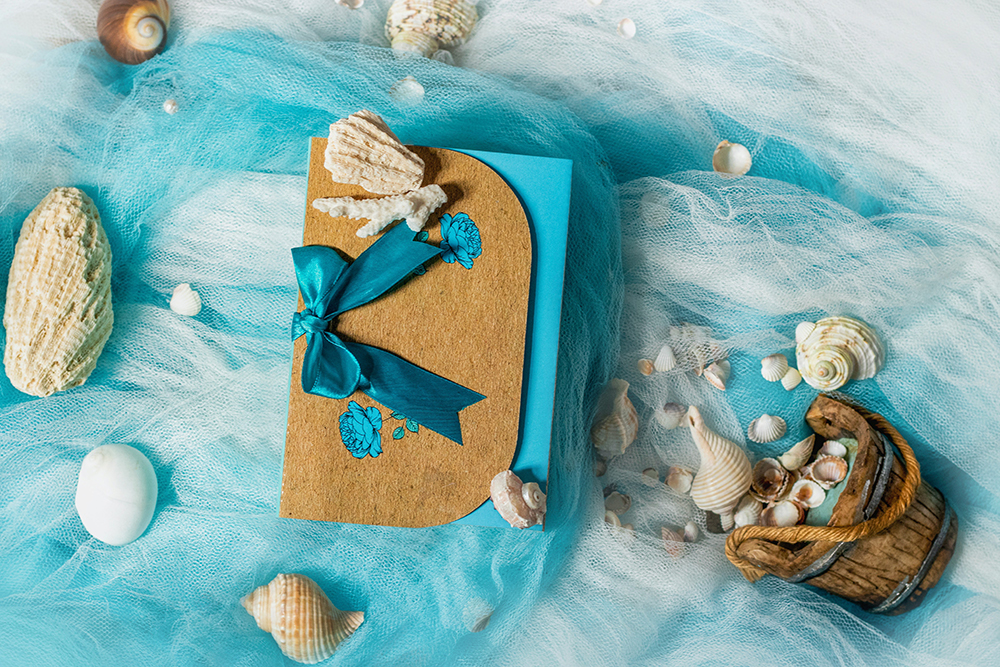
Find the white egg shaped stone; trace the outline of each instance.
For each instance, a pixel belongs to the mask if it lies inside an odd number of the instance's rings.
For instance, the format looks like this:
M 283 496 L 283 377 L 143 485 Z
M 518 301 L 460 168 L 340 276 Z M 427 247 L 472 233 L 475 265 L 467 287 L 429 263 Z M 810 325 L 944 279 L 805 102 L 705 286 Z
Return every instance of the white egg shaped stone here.
M 145 455 L 132 447 L 120 444 L 110 444 L 96 448 L 85 457 L 81 466 L 75 500 L 75 505 L 84 526 L 93 537 L 112 546 L 120 546 L 131 542 L 141 536 L 151 521 L 157 500 L 157 479 L 152 465 Z

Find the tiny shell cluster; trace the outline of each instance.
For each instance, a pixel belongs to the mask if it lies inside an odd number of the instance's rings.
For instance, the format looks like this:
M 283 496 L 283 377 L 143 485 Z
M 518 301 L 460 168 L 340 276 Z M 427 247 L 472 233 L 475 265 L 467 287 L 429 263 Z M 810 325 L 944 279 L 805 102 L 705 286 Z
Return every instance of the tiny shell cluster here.
M 424 177 L 424 164 L 422 159 L 404 146 L 379 116 L 368 110 L 363 110 L 331 124 L 325 158 L 325 167 L 331 174 L 333 182 L 358 185 L 375 194 L 400 194 L 420 188 Z
M 712 339 L 710 328 L 684 323 L 678 326 L 671 326 L 668 331 L 667 342 L 661 346 L 654 359 L 640 359 L 637 364 L 640 373 L 647 376 L 657 372 L 669 372 L 676 368 L 693 371 L 697 375 L 702 377 L 719 390 L 725 390 L 731 373 L 731 367 L 726 350 L 721 343 Z
M 828 317 L 815 322 L 801 322 L 796 329 L 796 354 L 799 372 L 807 384 L 821 391 L 834 391 L 851 380 L 862 380 L 872 378 L 883 367 L 885 356 L 884 346 L 877 332 L 862 321 L 846 317 Z
M 388 13 L 384 32 L 396 52 L 413 53 L 428 57 L 432 56 L 440 49 L 455 47 L 464 44 L 478 20 L 478 14 L 474 4 L 465 0 L 396 0 L 391 6 Z
M 543 524 L 546 510 L 546 495 L 542 493 L 538 484 L 533 482 L 525 484 L 511 471 L 507 470 L 496 475 L 491 482 L 491 498 L 495 508 L 506 521 L 513 527 L 523 529 Z

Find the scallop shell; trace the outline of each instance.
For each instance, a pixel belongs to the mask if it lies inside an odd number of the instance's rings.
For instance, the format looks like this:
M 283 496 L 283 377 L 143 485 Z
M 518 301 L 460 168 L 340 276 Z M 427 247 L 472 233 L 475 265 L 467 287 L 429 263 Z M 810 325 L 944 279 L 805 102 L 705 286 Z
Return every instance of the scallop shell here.
M 789 475 L 787 470 L 776 460 L 772 458 L 764 458 L 753 467 L 751 489 L 755 497 L 764 502 L 772 502 L 782 497 L 789 483 Z
M 795 338 L 796 344 L 800 343 L 806 339 L 816 327 L 816 323 L 810 322 L 800 322 L 797 326 L 795 332 Z
M 724 526 L 728 523 L 732 524 L 732 512 L 741 497 L 747 492 L 751 482 L 751 465 L 744 451 L 734 443 L 720 436 L 707 428 L 696 406 L 690 406 L 688 414 L 688 420 L 692 437 L 701 457 L 701 465 L 691 487 L 691 497 L 700 509 L 719 514 Z
M 785 375 L 789 368 L 787 358 L 782 354 L 772 354 L 761 360 L 761 373 L 765 380 L 772 382 L 780 381 Z
M 351 197 L 327 198 L 317 198 L 312 203 L 313 208 L 327 213 L 334 218 L 343 217 L 356 220 L 370 221 L 355 232 L 358 237 L 365 238 L 377 234 L 397 220 L 404 219 L 410 230 L 416 232 L 421 231 L 432 213 L 447 202 L 447 196 L 439 185 L 432 184 L 403 194 L 387 197 L 358 200 Z
M 627 392 L 629 385 L 626 381 L 614 377 L 606 386 L 600 398 L 590 435 L 595 448 L 604 457 L 609 459 L 622 453 L 635 440 L 638 429 L 638 416 L 634 407 L 628 398 Z
M 385 33 L 395 51 L 415 53 L 428 57 L 443 48 L 449 48 L 464 44 L 479 18 L 475 5 L 465 0 L 396 0 L 389 9 L 385 29 Z
M 873 377 L 883 366 L 885 353 L 883 344 L 877 332 L 865 323 L 852 318 L 842 317 L 830 317 L 819 320 L 796 347 L 797 365 L 803 379 L 811 386 L 821 391 L 834 391 L 850 380 L 863 380 Z
M 359 185 L 369 192 L 379 194 L 399 194 L 420 188 L 424 176 L 424 161 L 404 146 L 379 116 L 368 110 L 363 110 L 332 124 L 325 153 L 325 168 L 331 173 L 333 182 Z
M 805 509 L 794 502 L 788 501 L 781 501 L 764 509 L 759 518 L 759 525 L 764 526 L 772 526 L 785 527 L 797 525 L 805 520 Z
M 327 659 L 334 654 L 339 644 L 351 636 L 364 620 L 364 613 L 359 611 L 342 611 L 336 608 L 316 583 L 304 575 L 296 574 L 280 574 L 268 584 L 260 587 L 241 599 L 241 604 L 253 617 L 261 629 L 272 634 L 283 654 L 295 661 L 306 664 L 313 664 Z
M 523 529 L 543 523 L 546 509 L 546 498 L 535 483 L 524 484 L 512 471 L 508 470 L 497 474 L 493 479 L 490 486 L 490 496 L 495 508 L 506 521 L 513 527 Z
M 683 531 L 675 530 L 669 527 L 663 526 L 661 529 L 661 536 L 665 550 L 675 557 L 679 556 L 683 550 L 682 545 L 685 541 Z
M 827 491 L 840 482 L 846 477 L 849 466 L 846 460 L 837 456 L 823 455 L 816 459 L 811 465 L 808 472 L 807 478 L 814 481 Z
M 717 146 L 713 154 L 712 162 L 714 171 L 727 175 L 738 176 L 745 174 L 752 167 L 752 159 L 749 151 L 743 145 L 723 140 Z
M 99 9 L 97 21 L 97 30 L 100 42 L 111 57 L 120 62 L 131 65 L 140 64 L 161 52 L 166 44 L 168 27 L 170 22 L 170 10 L 167 0 L 106 0 Z
M 654 369 L 658 372 L 666 372 L 673 369 L 676 366 L 677 362 L 675 355 L 672 349 L 669 345 L 663 345 L 653 363 Z
M 6 329 L 5 370 L 12 384 L 21 391 L 36 396 L 46 396 L 83 384 L 91 373 L 111 333 L 113 322 L 111 287 L 111 250 L 96 207 L 86 194 L 75 188 L 54 188 L 24 221 L 16 246 L 8 283 L 3 323 Z
M 825 491 L 817 482 L 807 479 L 800 479 L 793 485 L 789 499 L 790 500 L 808 508 L 813 508 L 817 507 L 823 503 L 825 499 Z
M 594 472 L 596 477 L 600 477 L 607 473 L 607 464 L 604 459 L 598 458 L 594 464 Z
M 818 452 L 818 456 L 830 455 L 845 458 L 848 451 L 845 445 L 837 440 L 826 440 Z
M 680 425 L 687 413 L 687 407 L 676 403 L 666 403 L 659 409 L 654 412 L 654 416 L 658 423 L 670 431 Z
M 605 499 L 605 506 L 606 510 L 611 511 L 619 515 L 623 514 L 630 509 L 632 502 L 630 496 L 629 496 L 613 490 Z
M 691 489 L 693 478 L 693 473 L 689 470 L 685 468 L 676 466 L 671 466 L 666 477 L 665 483 L 668 487 L 677 492 L 683 494 L 689 493 Z
M 198 292 L 192 289 L 189 283 L 185 283 L 178 285 L 174 290 L 170 302 L 170 309 L 181 315 L 192 317 L 200 313 L 202 306 L 202 301 Z
M 750 495 L 746 495 L 741 500 L 737 506 L 734 515 L 735 527 L 741 527 L 747 525 L 757 525 L 763 508 L 763 503 Z
M 760 417 L 752 421 L 748 428 L 748 437 L 753 441 L 759 443 L 768 443 L 780 439 L 786 432 L 787 427 L 785 421 L 780 417 L 765 414 Z
M 815 433 L 798 443 L 782 455 L 777 458 L 784 468 L 788 470 L 797 470 L 807 463 L 814 447 L 815 439 Z
M 794 368 L 789 368 L 785 375 L 781 379 L 781 383 L 786 391 L 790 391 L 797 387 L 802 380 L 802 377 L 798 370 Z
M 703 372 L 703 376 L 716 388 L 724 391 L 726 388 L 726 384 L 731 372 L 731 363 L 727 360 L 720 360 L 709 365 Z

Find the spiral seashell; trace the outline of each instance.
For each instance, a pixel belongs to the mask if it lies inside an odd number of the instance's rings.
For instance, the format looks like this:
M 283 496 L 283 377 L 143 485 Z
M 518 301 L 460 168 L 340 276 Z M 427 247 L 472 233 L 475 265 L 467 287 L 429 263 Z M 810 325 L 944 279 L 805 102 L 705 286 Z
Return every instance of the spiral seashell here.
M 690 406 L 688 414 L 688 421 L 692 437 L 701 457 L 701 465 L 691 487 L 691 497 L 700 509 L 718 514 L 724 526 L 732 523 L 732 512 L 739 500 L 749 489 L 751 481 L 751 465 L 744 451 L 734 443 L 720 436 L 707 428 L 696 406 Z
M 759 518 L 759 525 L 764 526 L 772 526 L 785 527 L 797 525 L 805 520 L 805 509 L 796 503 L 791 501 L 781 501 L 764 509 Z
M 722 360 L 714 362 L 704 369 L 703 376 L 707 380 L 716 388 L 723 391 L 726 389 L 726 384 L 731 372 L 731 363 L 727 360 Z
M 638 430 L 638 415 L 627 394 L 629 383 L 623 380 L 614 378 L 606 386 L 599 400 L 591 433 L 591 440 L 598 452 L 607 460 L 621 454 L 635 440 Z
M 883 344 L 876 331 L 863 322 L 848 317 L 830 317 L 819 320 L 804 338 L 797 344 L 796 351 L 798 370 L 809 385 L 821 391 L 836 390 L 850 380 L 864 380 L 872 377 L 882 368 L 885 353 Z
M 475 5 L 465 0 L 396 0 L 389 9 L 385 29 L 385 33 L 395 51 L 413 53 L 429 57 L 440 49 L 458 46 L 464 43 L 478 20 L 478 15 Z
M 824 490 L 817 482 L 807 479 L 800 479 L 793 485 L 789 499 L 790 500 L 808 508 L 813 508 L 817 507 L 823 503 L 826 495 Z
M 658 423 L 668 430 L 671 430 L 680 425 L 687 413 L 687 407 L 676 403 L 667 403 L 654 412 L 654 416 Z
M 778 457 L 778 460 L 784 468 L 791 471 L 798 470 L 807 463 L 814 447 L 815 439 L 815 433 L 798 443 L 782 455 Z
M 170 21 L 170 10 L 167 0 L 105 0 L 98 13 L 97 29 L 100 42 L 111 57 L 120 62 L 131 65 L 139 64 L 162 52 L 167 40 L 167 31 Z
M 802 380 L 802 377 L 798 370 L 794 368 L 789 368 L 785 375 L 781 379 L 781 383 L 786 391 L 790 391 L 797 387 Z
M 810 466 L 807 477 L 821 486 L 824 490 L 829 490 L 839 483 L 846 477 L 849 466 L 846 460 L 837 456 L 823 455 L 816 459 Z
M 760 417 L 752 421 L 748 428 L 748 437 L 753 441 L 759 443 L 766 443 L 775 441 L 783 437 L 787 429 L 785 421 L 779 417 L 765 414 Z
M 752 167 L 752 159 L 749 151 L 742 145 L 723 140 L 717 146 L 713 154 L 712 162 L 714 171 L 728 176 L 739 176 L 745 174 Z
M 170 309 L 181 315 L 192 317 L 200 313 L 202 306 L 202 302 L 199 293 L 191 288 L 189 283 L 185 283 L 178 285 L 174 290 L 170 302 Z
M 759 500 L 750 495 L 746 495 L 741 500 L 737 506 L 734 513 L 734 522 L 736 527 L 741 527 L 747 525 L 757 525 L 763 508 L 763 503 Z
M 653 362 L 654 369 L 658 372 L 666 372 L 671 370 L 676 366 L 677 362 L 675 355 L 672 349 L 669 345 L 663 345 L 658 353 L 656 358 Z
M 751 489 L 755 498 L 764 502 L 772 502 L 780 498 L 784 493 L 789 483 L 789 475 L 787 470 L 776 460 L 772 458 L 764 458 L 753 467 Z
M 818 452 L 818 457 L 829 455 L 844 458 L 847 456 L 848 450 L 844 444 L 836 440 L 829 440 L 824 442 L 821 448 Z
M 772 354 L 761 360 L 761 373 L 765 380 L 772 382 L 780 381 L 785 375 L 789 368 L 787 358 L 782 354 Z
M 677 492 L 683 494 L 689 493 L 691 489 L 693 478 L 693 473 L 689 470 L 685 468 L 677 466 L 673 466 L 669 468 L 665 483 L 668 487 Z
M 268 584 L 260 587 L 241 599 L 241 604 L 253 617 L 261 629 L 272 634 L 283 654 L 295 661 L 306 664 L 313 664 L 327 659 L 334 654 L 339 644 L 351 636 L 364 620 L 364 613 L 359 611 L 342 611 L 336 608 L 316 583 L 306 576 L 298 574 L 280 574 Z
M 546 497 L 540 490 L 537 484 L 531 483 L 525 485 L 512 471 L 508 470 L 496 475 L 491 482 L 490 489 L 490 495 L 495 508 L 506 521 L 513 527 L 523 529 L 543 523 L 546 509 Z
M 546 510 L 546 495 L 542 493 L 538 484 L 532 482 L 522 485 L 522 497 L 529 508 L 544 514 Z

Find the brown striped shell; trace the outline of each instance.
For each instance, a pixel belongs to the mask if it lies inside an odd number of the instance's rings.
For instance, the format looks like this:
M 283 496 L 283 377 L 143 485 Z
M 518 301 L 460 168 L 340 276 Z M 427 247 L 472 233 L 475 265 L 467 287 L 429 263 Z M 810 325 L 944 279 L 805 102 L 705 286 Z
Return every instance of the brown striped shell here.
M 630 383 L 614 377 L 606 386 L 599 400 L 591 432 L 591 440 L 598 452 L 607 460 L 621 454 L 635 440 L 638 430 L 638 415 L 627 394 Z
M 167 32 L 170 21 L 170 10 L 167 0 L 105 0 L 98 13 L 97 28 L 100 41 L 109 55 L 120 62 L 132 65 L 139 64 L 162 52 L 167 40 Z

